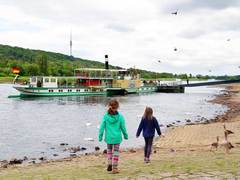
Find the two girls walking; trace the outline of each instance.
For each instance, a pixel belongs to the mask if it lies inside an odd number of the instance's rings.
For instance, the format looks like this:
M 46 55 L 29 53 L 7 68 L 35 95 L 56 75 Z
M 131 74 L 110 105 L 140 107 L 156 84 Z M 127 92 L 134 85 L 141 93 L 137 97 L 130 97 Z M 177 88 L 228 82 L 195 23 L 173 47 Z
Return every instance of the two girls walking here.
M 98 137 L 99 141 L 102 141 L 104 132 L 105 132 L 105 139 L 104 139 L 107 145 L 107 154 L 108 162 L 107 171 L 110 171 L 115 174 L 119 172 L 118 170 L 119 150 L 120 144 L 122 141 L 122 136 L 123 134 L 124 139 L 128 140 L 128 135 L 126 129 L 125 120 L 122 114 L 118 112 L 119 104 L 117 100 L 113 99 L 109 101 L 108 106 L 108 110 L 103 117 L 100 127 Z M 148 106 L 145 110 L 144 114 L 139 125 L 136 136 L 139 137 L 139 136 L 142 130 L 143 132 L 143 136 L 145 140 L 144 157 L 144 161 L 147 163 L 151 162 L 150 161 L 150 156 L 152 148 L 153 140 L 155 133 L 155 129 L 156 129 L 159 136 L 161 135 L 161 132 L 159 127 L 158 122 L 154 116 L 153 115 L 153 110 L 149 107 Z

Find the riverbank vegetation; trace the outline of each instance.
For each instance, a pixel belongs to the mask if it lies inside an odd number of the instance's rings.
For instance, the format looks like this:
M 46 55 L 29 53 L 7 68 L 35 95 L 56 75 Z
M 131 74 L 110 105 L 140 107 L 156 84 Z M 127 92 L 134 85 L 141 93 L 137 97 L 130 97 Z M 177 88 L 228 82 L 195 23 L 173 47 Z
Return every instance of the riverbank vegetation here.
M 11 71 L 12 67 L 16 67 L 20 68 L 20 75 L 23 76 L 41 75 L 64 76 L 74 76 L 74 69 L 79 68 L 104 68 L 104 63 L 99 62 L 99 60 L 90 60 L 79 58 L 74 57 L 58 53 L 50 52 L 39 50 L 34 50 L 17 47 L 15 47 L 4 45 L 0 45 L 0 77 L 5 77 L 5 82 L 9 82 L 6 77 L 14 76 Z M 176 74 L 164 72 L 160 73 L 137 69 L 130 68 L 130 70 L 140 72 L 141 77 L 147 79 L 165 79 L 169 80 L 182 79 L 204 80 L 205 79 L 232 79 L 237 77 L 233 77 L 225 76 L 219 77 L 203 75 L 198 75 L 194 76 L 191 74 Z M 115 66 L 110 66 L 110 68 L 121 69 L 121 67 Z

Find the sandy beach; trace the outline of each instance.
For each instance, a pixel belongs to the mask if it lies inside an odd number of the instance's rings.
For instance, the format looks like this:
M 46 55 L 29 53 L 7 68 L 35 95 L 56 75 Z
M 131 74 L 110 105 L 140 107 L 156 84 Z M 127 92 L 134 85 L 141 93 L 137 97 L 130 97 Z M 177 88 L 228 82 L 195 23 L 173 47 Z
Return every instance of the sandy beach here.
M 227 129 L 233 130 L 234 135 L 230 135 L 228 139 L 234 144 L 239 147 L 240 143 L 240 95 L 239 90 L 240 92 L 240 85 L 238 84 L 226 86 L 227 92 L 219 96 L 211 102 L 225 105 L 230 109 L 223 115 L 219 115 L 214 119 L 210 120 L 209 119 L 210 123 L 194 125 L 188 125 L 182 126 L 175 128 L 167 133 L 165 137 L 158 140 L 155 144 L 155 146 L 161 149 L 177 149 L 175 150 L 182 149 L 204 149 L 208 150 L 211 144 L 216 141 L 216 137 L 219 136 L 221 142 L 224 138 L 224 130 L 223 125 L 225 124 Z
M 240 84 L 226 85 L 226 91 L 222 94 L 216 97 L 212 102 L 222 104 L 230 108 L 225 114 L 217 117 L 205 123 L 175 127 L 167 131 L 164 137 L 156 139 L 151 164 L 143 164 L 143 153 L 142 149 L 134 149 L 121 152 L 119 165 L 120 173 L 115 175 L 107 173 L 106 168 L 106 161 L 105 154 L 101 152 L 89 155 L 72 158 L 68 158 L 61 160 L 44 162 L 39 164 L 11 165 L 6 168 L 0 167 L 0 179 L 55 179 L 143 179 L 229 179 L 240 179 L 240 164 L 239 162 L 240 148 Z M 220 147 L 217 151 L 210 151 L 211 144 L 216 141 L 216 137 L 220 136 L 220 144 L 224 139 L 224 134 L 223 123 L 227 128 L 235 133 L 229 136 L 229 141 L 236 147 L 231 150 L 229 154 L 226 154 L 224 148 Z

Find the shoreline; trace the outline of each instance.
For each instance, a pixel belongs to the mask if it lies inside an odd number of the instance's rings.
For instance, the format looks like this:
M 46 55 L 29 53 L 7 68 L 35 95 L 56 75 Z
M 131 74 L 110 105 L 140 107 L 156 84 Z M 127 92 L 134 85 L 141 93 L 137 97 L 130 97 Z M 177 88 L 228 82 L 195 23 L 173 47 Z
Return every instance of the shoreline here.
M 61 161 L 65 159 L 73 158 L 77 157 L 82 156 L 98 153 L 100 148 L 97 145 L 97 144 L 90 149 L 88 147 L 84 146 L 72 146 L 67 142 L 60 142 L 59 147 L 55 146 L 48 147 L 51 149 L 55 149 L 60 148 L 58 149 L 63 149 L 62 151 L 52 152 L 52 157 L 49 155 L 44 157 L 45 151 L 42 151 L 40 156 L 31 156 L 27 154 L 21 157 L 11 157 L 8 159 L 2 159 L 2 162 L 4 162 L 4 166 L 6 166 L 7 162 L 12 165 L 15 164 L 38 164 L 44 162 L 48 162 Z M 179 127 L 192 125 L 199 124 L 204 124 L 209 123 L 209 120 L 203 116 L 198 115 L 198 119 L 187 119 L 178 121 L 182 123 L 180 124 L 174 121 L 170 124 L 160 124 L 163 133 L 170 131 L 171 131 L 175 128 Z M 126 147 L 121 147 L 122 151 L 133 151 L 140 150 L 142 149 L 144 145 L 142 144 L 138 144 L 138 145 Z M 211 99 L 215 99 L 218 94 L 218 93 L 212 95 Z M 105 147 L 100 146 L 101 148 L 101 152 L 105 151 Z M 67 155 L 62 155 L 61 152 L 67 152 Z M 223 110 L 218 112 L 223 113 Z M 0 161 L 0 168 L 1 166 L 1 159 Z M 208 103 L 211 100 L 207 100 Z M 98 151 L 95 150 L 97 147 Z
M 240 85 L 236 84 L 224 86 L 226 89 L 224 93 L 218 95 L 212 100 L 210 102 L 224 105 L 228 107 L 228 109 L 223 115 L 219 115 L 215 118 L 208 121 L 210 122 L 204 123 L 188 124 L 180 126 L 174 126 L 174 129 L 168 127 L 164 137 L 156 138 L 154 145 L 153 158 L 160 159 L 160 162 L 168 163 L 166 159 L 176 158 L 177 163 L 178 157 L 181 163 L 187 161 L 182 157 L 189 156 L 193 161 L 198 157 L 204 160 L 204 156 L 214 156 L 208 158 L 217 158 L 213 160 L 221 159 L 224 153 L 222 149 L 215 153 L 209 151 L 211 143 L 216 141 L 216 135 L 219 135 L 221 140 L 223 137 L 223 122 L 225 123 L 228 129 L 234 130 L 237 134 L 229 138 L 236 148 L 233 149 L 233 153 L 227 157 L 232 158 L 231 161 L 235 160 L 236 156 L 238 157 L 240 153 L 237 148 L 240 147 L 240 141 L 239 139 L 240 135 L 237 131 L 240 127 Z M 94 168 L 96 162 L 101 163 L 101 174 L 105 173 L 106 158 L 102 151 L 90 153 L 86 155 L 82 155 L 75 157 L 69 157 L 61 159 L 44 161 L 40 163 L 32 164 L 10 165 L 5 169 L 0 167 L 0 180 L 2 172 L 6 173 L 11 172 L 16 168 L 21 171 L 38 168 L 48 170 L 60 166 L 72 166 L 77 164 L 78 168 Z M 142 162 L 143 151 L 142 148 L 131 148 L 129 149 L 121 149 L 121 157 L 127 161 L 135 161 Z M 120 168 L 127 172 L 127 170 L 120 166 Z M 91 177 L 89 173 L 87 177 Z M 180 170 L 185 171 L 185 168 Z M 157 163 L 156 166 L 160 166 Z M 208 159 L 206 161 L 207 164 Z
M 188 126 L 190 126 L 202 124 L 208 124 L 220 121 L 227 118 L 233 112 L 235 112 L 232 107 L 236 107 L 229 103 L 225 101 L 228 100 L 233 96 L 234 92 L 228 89 L 230 88 L 231 90 L 231 87 L 223 85 L 225 93 L 221 94 L 215 95 L 215 99 L 209 100 L 207 102 L 219 104 L 227 106 L 229 108 L 226 112 L 221 115 L 217 115 L 214 119 L 208 119 L 204 117 L 200 117 L 201 121 L 194 121 L 190 119 L 186 119 L 186 120 L 185 124 L 179 125 L 171 124 L 167 124 L 164 129 L 164 134 L 170 133 L 172 131 L 176 128 Z M 10 165 L 22 164 L 25 165 L 37 164 L 53 162 L 58 162 L 69 161 L 70 159 L 92 155 L 98 155 L 102 153 L 104 154 L 105 149 L 95 151 L 87 152 L 83 152 L 86 150 L 80 150 L 82 148 L 78 147 L 67 147 L 66 145 L 65 149 L 70 151 L 82 152 L 79 154 L 75 154 L 74 152 L 73 156 L 71 156 L 71 152 L 69 157 L 62 157 L 58 159 L 47 159 L 43 157 L 37 158 L 32 158 L 28 159 L 26 156 L 22 159 L 18 159 L 14 158 L 8 161 Z M 141 145 L 137 147 L 129 147 L 121 148 L 120 151 L 125 152 L 133 152 L 140 151 L 142 150 L 144 145 Z M 156 147 L 157 140 L 158 142 L 159 137 L 155 137 L 154 143 Z M 0 162 L 0 170 L 1 168 L 1 162 L 5 162 L 7 162 L 7 161 L 8 160 L 3 160 L 1 161 Z M 14 160 L 17 162 L 14 162 L 10 163 L 10 161 L 14 161 Z M 43 158 L 43 161 L 38 159 Z M 4 163 L 4 164 L 6 168 L 6 163 Z M 27 159 L 27 161 L 25 160 L 23 159 Z M 95 147 L 99 148 L 98 146 Z

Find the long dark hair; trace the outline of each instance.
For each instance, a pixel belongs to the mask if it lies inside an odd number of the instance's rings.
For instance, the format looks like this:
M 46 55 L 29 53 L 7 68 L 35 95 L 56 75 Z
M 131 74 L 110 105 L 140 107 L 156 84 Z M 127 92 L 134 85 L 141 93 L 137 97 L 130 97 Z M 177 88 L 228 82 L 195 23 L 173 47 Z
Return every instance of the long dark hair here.
M 117 112 L 115 112 L 112 110 L 113 109 L 117 110 L 119 107 L 119 102 L 115 99 L 111 99 L 108 103 L 108 108 L 109 106 L 108 113 L 108 114 L 113 115 Z
M 153 115 L 153 111 L 151 107 L 146 107 L 145 110 L 143 117 L 144 118 L 149 119 L 147 120 L 152 120 Z

